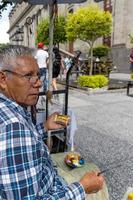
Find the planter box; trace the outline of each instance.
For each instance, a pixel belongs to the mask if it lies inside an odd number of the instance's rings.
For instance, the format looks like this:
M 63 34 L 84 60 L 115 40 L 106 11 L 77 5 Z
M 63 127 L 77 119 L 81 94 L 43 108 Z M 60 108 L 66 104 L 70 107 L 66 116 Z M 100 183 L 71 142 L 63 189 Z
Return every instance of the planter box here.
M 89 95 L 92 94 L 97 94 L 106 93 L 108 90 L 108 86 L 100 88 L 87 88 L 87 89 Z

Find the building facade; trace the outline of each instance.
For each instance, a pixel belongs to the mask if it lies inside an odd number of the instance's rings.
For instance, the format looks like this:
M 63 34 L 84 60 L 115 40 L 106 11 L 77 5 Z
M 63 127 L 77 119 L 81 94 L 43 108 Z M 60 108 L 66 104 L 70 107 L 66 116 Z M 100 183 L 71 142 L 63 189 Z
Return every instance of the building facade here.
M 8 29 L 10 43 L 15 44 L 20 44 L 31 47 L 35 47 L 35 42 L 37 31 L 37 26 L 41 19 L 45 18 L 49 16 L 49 10 L 47 5 L 43 6 L 44 5 L 35 5 L 37 6 L 30 5 L 27 3 L 23 2 L 22 4 L 16 4 L 13 8 L 9 15 L 10 28 Z M 80 4 L 59 4 L 58 7 L 58 13 L 62 15 L 66 15 L 71 12 L 74 12 L 77 8 L 81 6 L 85 6 L 94 1 L 92 0 L 88 0 L 87 2 Z M 80 42 L 77 41 L 72 48 L 70 44 L 61 45 L 61 47 L 68 51 L 70 51 L 81 48 L 81 51 L 87 51 L 85 50 L 89 48 L 84 46 L 86 45 L 80 41 Z
M 113 18 L 113 30 L 111 38 L 104 38 L 104 42 L 109 44 L 110 43 L 112 51 L 112 57 L 114 64 L 117 68 L 119 72 L 129 72 L 129 66 L 128 55 L 130 54 L 130 50 L 132 46 L 130 42 L 129 34 L 133 35 L 133 22 L 132 18 L 133 8 L 133 0 L 105 0 L 103 1 L 97 1 L 101 8 L 105 10 L 109 10 L 112 14 Z M 16 4 L 13 8 L 9 15 L 10 27 L 8 31 L 9 35 L 10 43 L 15 44 L 20 44 L 31 47 L 35 47 L 35 42 L 36 36 L 37 26 L 40 20 L 46 17 L 48 17 L 49 13 L 47 5 L 30 5 L 24 2 L 21 4 Z M 68 12 L 74 12 L 77 8 L 81 6 L 85 6 L 93 2 L 93 0 L 88 0 L 87 2 L 80 4 L 66 4 L 62 5 L 62 4 L 58 5 L 58 10 L 59 14 L 67 15 Z M 80 49 L 81 51 L 85 53 L 88 51 L 88 47 L 84 43 L 80 41 L 76 41 L 73 45 L 69 44 L 61 45 L 61 47 L 68 51 Z M 100 39 L 97 43 L 102 42 Z

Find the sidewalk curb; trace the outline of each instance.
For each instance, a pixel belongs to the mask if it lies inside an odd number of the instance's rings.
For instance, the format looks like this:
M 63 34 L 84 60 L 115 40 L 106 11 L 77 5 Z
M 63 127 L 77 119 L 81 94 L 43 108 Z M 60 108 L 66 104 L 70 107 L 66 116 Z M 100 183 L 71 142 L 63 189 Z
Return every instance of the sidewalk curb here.
M 93 90 L 92 88 L 83 87 L 78 86 L 70 84 L 69 85 L 69 89 L 71 89 L 80 90 L 80 91 L 88 94 L 89 95 L 103 94 L 114 93 L 125 93 L 126 95 L 127 89 L 128 88 L 123 88 L 117 89 L 119 88 L 115 89 L 110 89 L 106 88 L 108 89 L 101 88 L 97 88 Z M 58 84 L 61 85 L 65 85 L 65 83 L 61 81 L 58 81 Z M 92 91 L 89 91 L 89 88 L 91 90 L 92 89 Z

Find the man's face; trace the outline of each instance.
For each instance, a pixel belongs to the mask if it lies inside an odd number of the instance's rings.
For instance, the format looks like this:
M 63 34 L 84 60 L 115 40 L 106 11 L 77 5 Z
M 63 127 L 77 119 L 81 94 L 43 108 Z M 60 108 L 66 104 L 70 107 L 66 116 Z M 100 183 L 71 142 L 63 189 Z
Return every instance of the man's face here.
M 40 80 L 38 78 L 35 83 L 31 83 L 30 81 L 27 77 L 17 76 L 17 74 L 9 73 L 5 71 L 3 76 L 1 74 L 0 79 L 0 85 L 2 81 L 2 88 L 4 88 L 3 93 L 7 96 L 12 99 L 16 102 L 21 105 L 28 106 L 34 105 L 36 104 L 38 99 L 39 89 L 40 88 L 42 84 Z M 13 71 L 22 75 L 26 75 L 37 76 L 39 72 L 39 69 L 35 59 L 33 57 L 29 56 L 21 56 L 16 59 L 17 60 L 12 59 L 11 64 L 17 66 L 13 69 L 10 70 Z M 1 78 L 5 75 L 5 79 L 1 81 Z

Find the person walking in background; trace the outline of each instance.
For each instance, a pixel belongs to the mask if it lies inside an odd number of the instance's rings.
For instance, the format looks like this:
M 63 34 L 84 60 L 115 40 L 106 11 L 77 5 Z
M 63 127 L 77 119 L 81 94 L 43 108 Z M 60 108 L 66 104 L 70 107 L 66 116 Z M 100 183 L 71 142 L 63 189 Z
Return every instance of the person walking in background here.
M 133 73 L 133 46 L 131 49 L 131 53 L 129 57 L 130 65 L 130 72 Z
M 39 43 L 38 44 L 38 49 L 35 57 L 37 61 L 40 71 L 41 78 L 42 84 L 42 86 L 40 90 L 42 93 L 42 91 L 46 91 L 47 89 L 47 81 L 48 81 L 47 79 L 48 60 L 49 57 L 48 52 L 43 49 L 44 48 L 44 44 L 41 42 Z
M 45 138 L 47 138 L 47 131 L 60 129 L 67 127 L 59 124 L 54 121 L 56 113 L 54 113 L 48 117 L 46 122 L 34 125 L 27 110 L 27 106 L 31 106 L 36 105 L 38 99 L 39 89 L 41 86 L 41 82 L 37 63 L 30 49 L 26 47 L 13 45 L 9 45 L 6 49 L 1 52 L 2 56 L 0 59 L 0 129 L 0 200 L 15 200 L 85 200 L 86 194 L 97 192 L 103 187 L 104 180 L 103 176 L 97 174 L 99 172 L 88 172 L 78 181 L 69 184 L 59 175 L 57 170 L 53 163 L 48 149 L 43 140 Z
M 60 53 L 58 47 L 54 47 L 53 50 L 53 67 L 52 82 L 53 90 L 57 90 L 57 77 L 59 76 L 61 68 L 63 70 L 64 70 L 64 66 L 62 58 Z
M 67 72 L 71 66 L 71 61 L 72 59 L 68 56 L 67 55 L 64 59 L 64 63 L 66 72 L 64 73 L 68 73 Z

